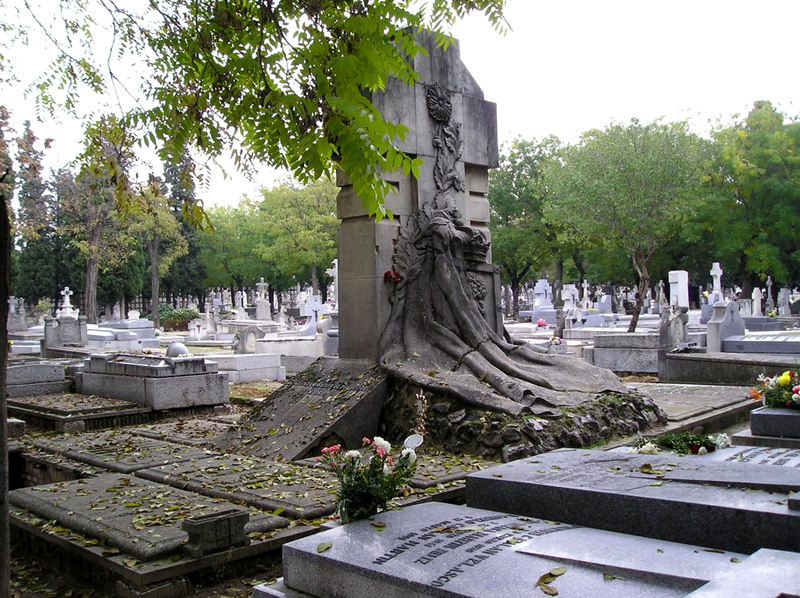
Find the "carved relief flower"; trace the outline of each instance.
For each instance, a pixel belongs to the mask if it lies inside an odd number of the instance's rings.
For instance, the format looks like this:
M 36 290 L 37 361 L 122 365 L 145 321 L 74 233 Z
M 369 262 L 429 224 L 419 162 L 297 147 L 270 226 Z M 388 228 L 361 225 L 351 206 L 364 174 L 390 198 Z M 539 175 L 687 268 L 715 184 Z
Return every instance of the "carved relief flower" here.
M 439 84 L 428 87 L 426 95 L 428 111 L 430 116 L 435 120 L 439 122 L 447 122 L 451 117 L 452 106 L 449 95 Z

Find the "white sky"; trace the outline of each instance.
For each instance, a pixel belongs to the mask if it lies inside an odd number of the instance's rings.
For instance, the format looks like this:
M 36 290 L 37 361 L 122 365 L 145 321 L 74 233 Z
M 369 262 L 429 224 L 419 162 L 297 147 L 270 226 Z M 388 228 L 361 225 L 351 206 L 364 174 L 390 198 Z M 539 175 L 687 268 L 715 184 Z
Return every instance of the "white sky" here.
M 662 116 L 669 120 L 690 119 L 696 132 L 707 133 L 710 121 L 729 121 L 734 112 L 746 114 L 755 100 L 770 100 L 790 117 L 800 112 L 791 102 L 800 99 L 800 79 L 796 71 L 796 26 L 800 19 L 800 3 L 796 0 L 677 0 L 667 1 L 595 0 L 510 0 L 505 13 L 513 30 L 504 36 L 495 33 L 481 15 L 473 15 L 455 28 L 463 60 L 484 91 L 486 99 L 498 103 L 498 127 L 501 144 L 519 136 L 529 139 L 554 134 L 566 142 L 576 142 L 583 131 L 636 117 L 645 122 Z M 56 138 L 52 149 L 45 154 L 48 169 L 70 161 L 80 150 L 81 126 L 65 117 L 61 124 L 36 122 L 32 100 L 21 97 L 28 77 L 40 71 L 45 61 L 30 47 L 20 61 L 25 68 L 16 70 L 21 83 L 3 91 L 0 101 L 12 110 L 14 126 L 21 132 L 24 119 L 33 120 L 36 136 Z M 275 184 L 277 174 L 264 168 L 252 183 L 238 176 L 226 180 L 217 172 L 209 189 L 198 192 L 208 205 L 235 204 L 245 192 L 254 197 L 258 186 Z

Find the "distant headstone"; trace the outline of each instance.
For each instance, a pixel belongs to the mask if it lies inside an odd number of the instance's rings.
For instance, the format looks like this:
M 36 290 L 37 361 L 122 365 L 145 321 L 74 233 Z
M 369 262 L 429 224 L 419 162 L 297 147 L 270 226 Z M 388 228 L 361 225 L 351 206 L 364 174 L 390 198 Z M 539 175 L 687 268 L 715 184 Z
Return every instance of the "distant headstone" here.
M 683 270 L 669 271 L 670 295 L 669 305 L 673 306 L 689 308 L 688 285 L 688 272 Z
M 338 309 L 339 294 L 338 281 L 338 258 L 333 260 L 331 268 L 330 268 L 325 271 L 327 275 L 333 279 L 334 292 L 333 296 L 334 300 L 334 309 Z
M 718 297 L 722 297 L 722 292 L 721 279 L 723 272 L 718 262 L 714 262 L 710 271 L 710 275 L 712 276 L 712 284 L 713 286 L 712 293 L 717 295 Z
M 75 293 L 68 288 L 70 287 L 65 287 L 61 292 L 62 300 L 60 305 L 56 312 L 56 318 L 66 317 L 77 318 L 79 314 L 79 310 L 76 309 L 71 305 L 70 297 Z
M 765 284 L 767 288 L 767 297 L 765 305 L 765 310 L 768 314 L 774 310 L 775 306 L 772 294 L 772 289 L 773 283 L 771 277 L 772 276 L 768 276 Z
M 737 302 L 721 301 L 714 306 L 714 313 L 712 319 L 708 322 L 707 329 L 707 350 L 709 353 L 714 352 L 722 352 L 723 348 L 723 341 L 730 336 L 745 335 L 745 324 L 739 312 L 738 306 Z
M 752 299 L 752 316 L 763 316 L 762 308 L 763 292 L 759 287 L 755 287 L 753 290 L 751 295 Z
M 790 304 L 790 289 L 784 287 L 779 290 L 778 295 L 778 315 L 785 316 L 791 315 Z

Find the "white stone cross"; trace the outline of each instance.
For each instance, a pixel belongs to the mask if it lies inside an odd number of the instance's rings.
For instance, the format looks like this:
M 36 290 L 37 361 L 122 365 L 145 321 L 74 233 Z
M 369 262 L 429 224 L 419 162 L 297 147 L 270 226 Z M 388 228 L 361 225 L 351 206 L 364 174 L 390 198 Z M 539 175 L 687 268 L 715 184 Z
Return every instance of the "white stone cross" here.
M 689 309 L 688 288 L 688 271 L 669 271 L 670 295 L 670 305 Z
M 74 294 L 67 285 L 60 293 L 62 295 L 63 299 L 62 303 L 62 307 L 71 307 L 70 296 Z
M 723 272 L 718 262 L 714 262 L 710 271 L 711 277 L 712 275 L 713 287 L 712 292 L 716 294 L 721 297 L 722 296 L 721 279 Z
M 260 282 L 256 284 L 257 293 L 258 299 L 262 300 L 266 298 L 267 285 L 265 282 L 263 277 L 261 277 Z

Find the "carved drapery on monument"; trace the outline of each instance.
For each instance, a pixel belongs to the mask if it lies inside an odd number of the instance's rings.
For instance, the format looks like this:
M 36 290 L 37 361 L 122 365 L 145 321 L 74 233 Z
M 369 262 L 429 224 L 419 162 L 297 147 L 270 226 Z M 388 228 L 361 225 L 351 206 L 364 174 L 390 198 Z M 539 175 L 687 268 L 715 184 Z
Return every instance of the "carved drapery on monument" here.
M 488 192 L 488 168 L 497 166 L 496 107 L 483 99 L 483 93 L 460 60 L 457 45 L 444 52 L 424 37 L 429 56 L 418 56 L 414 62 L 421 81 L 410 87 L 390 81 L 384 94 L 372 98 L 384 117 L 408 125 L 410 132 L 398 147 L 425 160 L 417 180 L 396 172 L 384 174 L 397 191 L 385 199 L 396 218 L 378 223 L 370 219 L 345 181 L 337 208 L 343 221 L 339 234 L 340 294 L 340 356 L 378 359 L 379 365 L 390 376 L 437 393 L 448 394 L 475 406 L 516 414 L 529 409 L 539 413 L 558 412 L 558 406 L 581 404 L 604 391 L 628 392 L 613 374 L 570 357 L 554 355 L 510 338 L 503 328 L 497 272 L 491 262 Z

